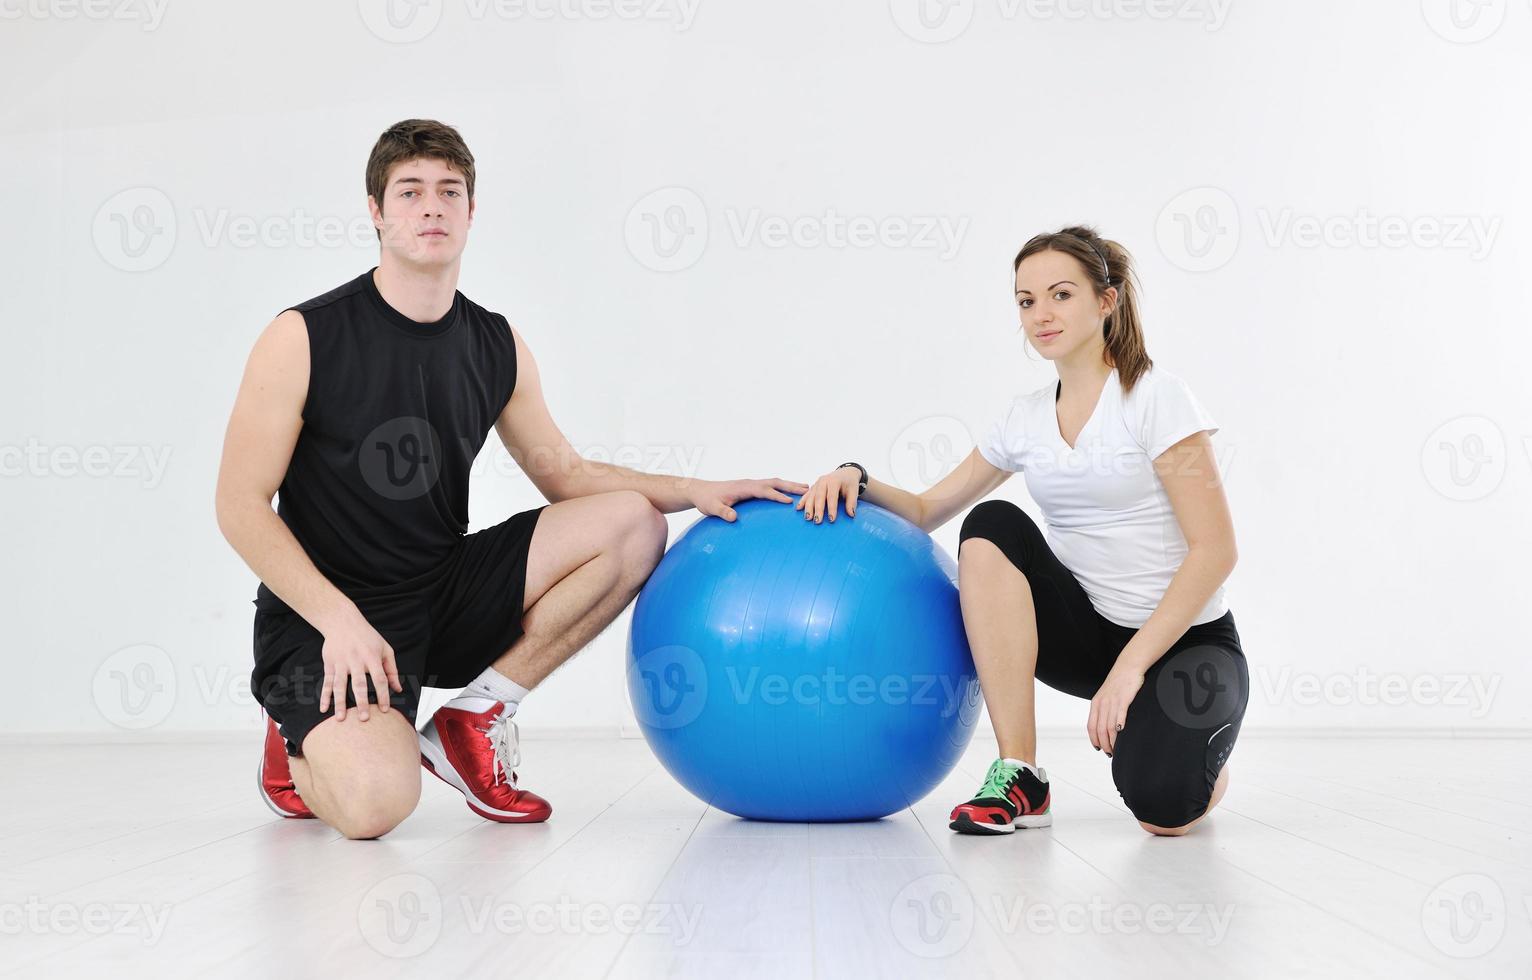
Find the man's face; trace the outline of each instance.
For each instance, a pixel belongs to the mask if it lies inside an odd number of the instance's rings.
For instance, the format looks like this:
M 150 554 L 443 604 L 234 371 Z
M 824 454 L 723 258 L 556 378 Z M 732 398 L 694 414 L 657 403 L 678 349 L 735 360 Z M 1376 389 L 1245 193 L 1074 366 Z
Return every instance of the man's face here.
M 394 165 L 389 174 L 381 202 L 369 196 L 369 205 L 374 225 L 381 231 L 381 248 L 396 252 L 396 257 L 408 263 L 426 266 L 450 265 L 458 260 L 466 245 L 474 208 L 461 173 L 444 160 L 420 158 Z

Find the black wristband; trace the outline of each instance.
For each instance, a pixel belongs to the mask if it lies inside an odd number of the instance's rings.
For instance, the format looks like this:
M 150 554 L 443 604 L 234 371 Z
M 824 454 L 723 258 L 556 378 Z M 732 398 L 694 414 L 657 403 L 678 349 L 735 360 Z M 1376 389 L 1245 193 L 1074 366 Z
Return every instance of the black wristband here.
M 859 463 L 847 461 L 836 468 L 855 467 L 859 473 L 858 494 L 865 494 L 868 483 L 868 476 L 866 470 Z

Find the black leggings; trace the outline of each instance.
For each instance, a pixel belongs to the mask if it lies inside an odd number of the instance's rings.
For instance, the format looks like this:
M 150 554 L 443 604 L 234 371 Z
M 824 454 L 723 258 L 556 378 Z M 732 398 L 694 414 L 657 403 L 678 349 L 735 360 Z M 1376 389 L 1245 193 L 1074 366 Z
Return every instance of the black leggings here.
M 1116 736 L 1111 768 L 1120 796 L 1138 820 L 1158 827 L 1180 827 L 1206 812 L 1215 780 L 1233 748 L 1249 697 L 1248 670 L 1231 611 L 1217 619 L 1190 627 L 1145 674 L 1143 685 L 1128 709 L 1124 729 Z M 992 499 L 975 506 L 963 521 L 959 544 L 975 537 L 991 541 L 1024 574 L 1032 593 L 1038 638 L 1037 678 L 1054 689 L 1085 699 L 1092 699 L 1136 629 L 1111 622 L 1097 612 L 1080 584 L 1052 551 L 1035 522 L 1015 504 Z

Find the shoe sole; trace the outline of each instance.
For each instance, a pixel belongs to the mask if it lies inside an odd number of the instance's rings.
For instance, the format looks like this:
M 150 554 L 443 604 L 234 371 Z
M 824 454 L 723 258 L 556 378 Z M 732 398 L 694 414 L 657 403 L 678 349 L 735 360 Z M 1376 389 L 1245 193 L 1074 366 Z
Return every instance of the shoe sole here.
M 481 817 L 492 821 L 506 823 L 529 823 L 546 821 L 551 815 L 551 806 L 546 813 L 530 813 L 522 814 L 490 808 L 479 803 L 475 797 L 444 758 L 436 759 L 438 752 L 435 744 L 419 733 L 417 738 L 421 754 L 421 761 L 426 770 L 462 794 L 469 809 Z
M 955 832 L 979 836 L 996 836 L 1010 834 L 1017 829 L 1036 829 L 1051 826 L 1052 822 L 1051 813 L 1046 812 L 1041 814 L 1020 815 L 1010 824 L 1001 825 L 983 824 L 974 821 L 965 814 L 960 814 L 958 818 L 949 823 L 949 828 Z

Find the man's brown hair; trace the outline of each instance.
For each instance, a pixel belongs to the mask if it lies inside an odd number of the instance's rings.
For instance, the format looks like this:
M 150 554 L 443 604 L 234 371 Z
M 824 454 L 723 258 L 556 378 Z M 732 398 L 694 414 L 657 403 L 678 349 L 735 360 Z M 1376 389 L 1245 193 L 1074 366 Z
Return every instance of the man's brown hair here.
M 456 129 L 438 121 L 426 119 L 407 119 L 392 125 L 381 135 L 371 151 L 366 168 L 366 189 L 382 212 L 387 181 L 392 166 L 420 158 L 442 160 L 462 173 L 469 202 L 473 200 L 475 184 L 475 169 L 473 156 Z

